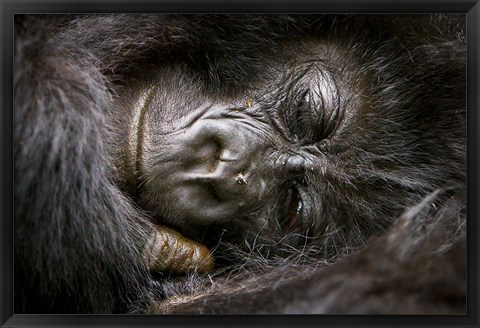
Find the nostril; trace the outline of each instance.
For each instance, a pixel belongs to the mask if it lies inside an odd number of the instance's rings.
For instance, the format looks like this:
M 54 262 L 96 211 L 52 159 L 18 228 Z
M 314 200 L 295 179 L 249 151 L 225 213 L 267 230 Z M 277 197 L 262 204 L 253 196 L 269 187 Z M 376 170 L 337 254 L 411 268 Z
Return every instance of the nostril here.
M 226 162 L 231 162 L 238 161 L 238 157 L 236 153 L 233 152 L 229 149 L 225 148 L 220 150 L 218 157 L 219 161 Z
M 221 150 L 221 144 L 219 144 L 216 140 L 212 139 L 207 142 L 203 142 L 201 143 L 192 150 L 196 152 L 196 157 L 201 159 L 202 160 L 209 160 L 211 159 L 218 160 L 220 156 Z
M 205 174 L 213 172 L 217 169 L 218 165 L 221 160 L 222 146 L 216 139 L 210 138 L 207 140 L 196 140 L 182 147 L 185 154 L 180 160 L 185 171 L 192 173 L 203 173 Z
M 189 167 L 197 171 L 200 169 L 206 172 L 212 173 L 218 170 L 219 166 L 223 164 L 227 164 L 235 162 L 242 162 L 239 158 L 239 150 L 228 146 L 227 143 L 222 141 L 220 137 L 215 135 L 216 136 L 210 136 L 206 139 L 199 138 L 198 142 L 195 142 L 191 148 L 191 153 L 189 156 L 190 160 Z

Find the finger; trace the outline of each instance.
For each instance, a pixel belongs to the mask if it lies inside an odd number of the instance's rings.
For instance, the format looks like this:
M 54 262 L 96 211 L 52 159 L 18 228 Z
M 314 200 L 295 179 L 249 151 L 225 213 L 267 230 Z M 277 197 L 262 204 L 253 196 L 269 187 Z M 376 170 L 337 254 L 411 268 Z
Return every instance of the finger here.
M 200 273 L 205 273 L 211 271 L 214 266 L 214 260 L 208 249 L 203 245 L 185 237 L 176 231 L 163 226 L 156 226 L 155 232 L 147 247 L 147 263 L 150 272 L 167 272 L 180 274 L 194 271 Z

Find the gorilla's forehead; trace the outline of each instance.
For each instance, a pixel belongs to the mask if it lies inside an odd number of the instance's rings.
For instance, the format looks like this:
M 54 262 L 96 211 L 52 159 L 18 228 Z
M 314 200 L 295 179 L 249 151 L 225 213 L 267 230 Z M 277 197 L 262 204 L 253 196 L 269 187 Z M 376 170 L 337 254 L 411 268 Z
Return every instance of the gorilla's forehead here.
M 147 112 L 151 123 L 161 123 L 162 128 L 167 128 L 174 122 L 185 119 L 192 111 L 199 111 L 214 104 L 218 106 L 244 107 L 254 101 L 260 101 L 269 116 L 268 110 L 277 107 L 288 94 L 299 92 L 306 88 L 312 89 L 318 93 L 332 96 L 330 98 L 342 97 L 346 98 L 359 93 L 356 87 L 362 83 L 361 78 L 352 67 L 357 60 L 345 47 L 320 39 L 308 38 L 279 44 L 279 50 L 268 57 L 258 53 L 259 59 L 252 54 L 252 61 L 262 60 L 262 65 L 242 76 L 242 81 L 238 80 L 239 76 L 230 76 L 230 83 L 238 86 L 232 90 L 228 84 L 217 84 L 214 76 L 211 81 L 205 81 L 205 71 L 210 71 L 209 67 L 198 68 L 184 63 L 169 64 L 162 67 L 157 67 L 153 78 L 129 85 L 126 91 L 122 91 L 118 101 L 122 103 L 124 98 L 128 107 L 140 109 L 146 98 L 149 98 Z M 218 70 L 214 74 L 223 75 L 229 73 Z M 225 61 L 229 58 L 221 58 Z

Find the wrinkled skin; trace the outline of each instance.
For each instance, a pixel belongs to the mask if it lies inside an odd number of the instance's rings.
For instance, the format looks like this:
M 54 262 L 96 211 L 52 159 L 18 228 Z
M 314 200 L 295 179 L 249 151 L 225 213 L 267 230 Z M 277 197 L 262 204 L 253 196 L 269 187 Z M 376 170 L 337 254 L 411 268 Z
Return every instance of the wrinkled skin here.
M 77 15 L 50 17 L 16 16 L 15 89 L 15 311 L 27 313 L 102 313 L 144 311 L 161 313 L 350 313 L 398 313 L 392 302 L 405 299 L 407 313 L 459 313 L 464 307 L 464 279 L 461 272 L 465 213 L 465 18 L 461 15 L 376 16 L 180 15 Z M 435 277 L 435 281 L 422 280 L 427 289 L 449 281 L 444 296 L 426 299 L 418 284 L 397 283 L 386 300 L 376 294 L 376 282 L 389 289 L 385 275 L 408 273 L 419 267 L 418 278 Z M 432 269 L 437 248 L 442 250 L 438 261 L 453 270 Z M 336 284 L 342 271 L 349 282 L 346 290 Z M 398 254 L 411 254 L 394 262 Z M 410 238 L 417 229 L 421 235 Z M 88 262 L 90 270 L 81 269 Z

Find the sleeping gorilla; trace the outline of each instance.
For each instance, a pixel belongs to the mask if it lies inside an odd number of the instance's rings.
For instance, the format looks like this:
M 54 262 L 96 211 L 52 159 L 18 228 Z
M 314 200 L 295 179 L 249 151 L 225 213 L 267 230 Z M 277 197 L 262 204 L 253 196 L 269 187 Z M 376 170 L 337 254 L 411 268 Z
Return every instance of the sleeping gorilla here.
M 463 15 L 102 15 L 41 16 L 15 15 L 15 313 L 97 313 L 140 312 L 163 313 L 465 313 L 465 174 L 466 168 L 465 19 Z

